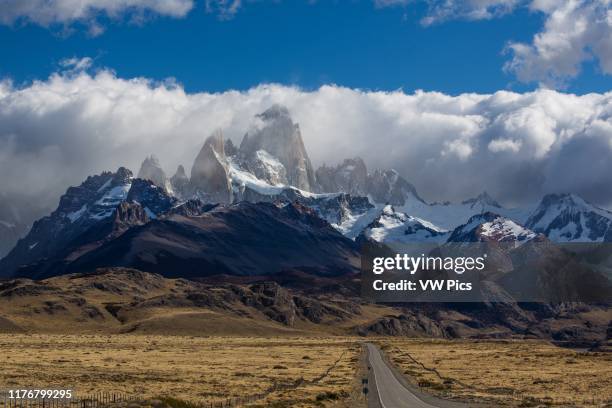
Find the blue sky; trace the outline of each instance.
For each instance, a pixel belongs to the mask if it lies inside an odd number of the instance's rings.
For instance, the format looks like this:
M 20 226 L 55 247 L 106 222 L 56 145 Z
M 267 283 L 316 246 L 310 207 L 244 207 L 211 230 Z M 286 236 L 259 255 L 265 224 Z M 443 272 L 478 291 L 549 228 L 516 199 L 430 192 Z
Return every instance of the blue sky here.
M 95 67 L 109 67 L 122 78 L 143 77 L 159 80 L 174 77 L 188 92 L 205 91 L 244 90 L 262 83 L 277 83 L 314 89 L 324 84 L 332 83 L 352 88 L 413 91 L 419 89 L 455 94 L 467 92 L 488 93 L 505 88 L 521 92 L 539 87 L 537 81 L 519 81 L 514 73 L 502 68 L 513 57 L 505 50 L 509 42 L 530 43 L 534 35 L 541 31 L 547 15 L 521 6 L 499 18 L 479 19 L 454 19 L 425 27 L 420 21 L 430 11 L 424 3 L 412 2 L 406 6 L 378 7 L 370 1 L 322 1 L 315 3 L 297 1 L 245 3 L 231 18 L 223 18 L 218 13 L 206 12 L 204 4 L 198 3 L 183 17 L 155 16 L 139 24 L 130 23 L 130 17 L 112 18 L 97 15 L 95 20 L 105 28 L 103 33 L 93 36 L 88 33 L 89 20 L 40 25 L 22 18 L 0 26 L 0 42 L 3 54 L 0 70 L 0 77 L 13 79 L 16 85 L 25 85 L 35 79 L 43 79 L 59 69 L 58 62 L 69 57 L 93 57 Z M 581 62 L 581 72 L 565 83 L 562 89 L 575 94 L 610 91 L 611 77 L 602 73 L 596 59 Z

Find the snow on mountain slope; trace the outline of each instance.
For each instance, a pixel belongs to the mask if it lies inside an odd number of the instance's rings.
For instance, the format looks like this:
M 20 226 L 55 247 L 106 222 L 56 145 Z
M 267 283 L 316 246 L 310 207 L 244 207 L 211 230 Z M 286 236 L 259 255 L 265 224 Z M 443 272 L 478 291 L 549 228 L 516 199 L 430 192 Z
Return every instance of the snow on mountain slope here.
M 3 276 L 10 276 L 22 265 L 30 264 L 46 258 L 53 258 L 70 246 L 86 240 L 83 235 L 98 225 L 112 223 L 112 216 L 117 214 L 118 207 L 127 201 L 142 207 L 144 212 L 156 216 L 169 210 L 177 200 L 167 194 L 164 188 L 158 187 L 150 180 L 134 179 L 130 170 L 121 167 L 115 173 L 107 172 L 87 178 L 81 185 L 69 188 L 61 198 L 57 209 L 47 216 L 36 221 L 27 235 L 21 239 L 8 255 L 0 261 L 0 270 Z
M 240 145 L 239 151 L 241 156 L 248 162 L 253 160 L 257 161 L 261 159 L 261 154 L 257 154 L 262 150 L 279 162 L 284 168 L 284 178 L 277 181 L 294 186 L 302 190 L 311 191 L 316 191 L 315 174 L 303 142 L 299 125 L 293 121 L 289 112 L 285 106 L 274 105 L 262 113 L 256 116 L 254 124 L 245 135 Z
M 490 241 L 499 242 L 514 242 L 519 245 L 532 240 L 539 235 L 531 230 L 522 226 L 511 220 L 497 214 L 490 212 L 476 215 L 470 218 L 467 223 L 456 228 L 448 238 L 448 242 L 486 242 Z
M 338 223 L 332 223 L 333 226 L 349 239 L 356 239 L 368 225 L 372 223 L 376 218 L 380 216 L 383 208 L 379 205 L 371 205 L 373 206 L 365 211 L 359 212 L 347 211 L 343 220 Z
M 245 189 L 248 188 L 262 195 L 269 196 L 282 194 L 281 193 L 287 186 L 281 184 L 275 185 L 271 184 L 266 181 L 256 177 L 254 174 L 243 168 L 236 157 L 228 157 L 227 159 L 229 167 L 229 176 L 231 180 L 234 195 L 240 198 Z
M 249 170 L 258 178 L 264 180 L 273 185 L 288 184 L 286 168 L 278 159 L 265 150 L 261 149 L 255 152 L 248 160 L 246 163 Z
M 485 192 L 475 198 L 459 203 L 437 203 L 429 204 L 416 197 L 411 196 L 407 196 L 404 205 L 400 206 L 395 206 L 396 210 L 403 212 L 412 216 L 427 220 L 443 229 L 451 230 L 465 223 L 470 217 L 487 212 L 492 212 L 501 215 L 518 223 L 523 224 L 527 218 L 530 212 L 530 208 L 518 208 L 508 209 L 503 207 L 496 202 Z
M 612 212 L 597 207 L 574 194 L 549 194 L 544 197 L 539 205 L 526 222 L 526 226 L 534 230 L 546 234 L 553 242 L 612 242 Z
M 436 242 L 445 242 L 448 237 L 448 231 L 442 229 L 427 221 L 396 211 L 390 204 L 383 208 L 381 213 L 363 230 L 362 234 L 365 238 L 384 243 L 413 243 Z

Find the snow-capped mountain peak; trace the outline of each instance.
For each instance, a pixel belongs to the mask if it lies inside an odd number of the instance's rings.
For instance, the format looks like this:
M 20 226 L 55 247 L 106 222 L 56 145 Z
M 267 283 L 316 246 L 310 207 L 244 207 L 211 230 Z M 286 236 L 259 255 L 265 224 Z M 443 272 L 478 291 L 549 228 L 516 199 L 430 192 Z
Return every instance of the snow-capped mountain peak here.
M 78 186 L 70 187 L 62 197 L 56 210 L 35 222 L 27 235 L 21 239 L 9 254 L 0 261 L 0 269 L 14 272 L 18 267 L 40 259 L 57 256 L 58 252 L 74 241 L 85 241 L 84 234 L 97 226 L 112 223 L 120 205 L 127 202 L 140 206 L 149 219 L 154 218 L 170 209 L 176 200 L 167 193 L 164 188 L 157 186 L 149 180 L 134 179 L 130 170 L 120 167 L 115 173 L 107 172 L 89 177 Z
M 293 121 L 287 108 L 279 105 L 274 105 L 257 116 L 255 121 L 251 128 L 245 135 L 240 145 L 239 154 L 246 163 L 245 167 L 249 168 L 249 162 L 255 161 L 261 163 L 261 157 L 257 157 L 258 152 L 263 151 L 272 156 L 284 167 L 284 177 L 278 179 L 279 183 L 287 184 L 306 191 L 315 191 L 316 184 L 314 171 L 303 142 L 299 125 Z
M 462 204 L 468 206 L 473 209 L 478 209 L 482 210 L 488 208 L 502 208 L 502 206 L 495 200 L 485 191 L 477 196 L 477 197 L 463 201 Z
M 379 216 L 374 219 L 362 232 L 362 237 L 379 242 L 390 244 L 436 242 L 444 242 L 448 236 L 448 232 L 427 221 L 396 211 L 394 207 L 386 204 Z
M 511 220 L 491 212 L 484 213 L 475 215 L 470 218 L 467 223 L 456 228 L 447 240 L 450 242 L 514 242 L 518 244 L 522 244 L 532 240 L 539 235 L 535 232 Z
M 526 222 L 526 226 L 538 232 L 545 233 L 552 241 L 561 242 L 593 242 L 612 241 L 612 212 L 600 208 L 588 202 L 578 195 L 572 194 L 549 194 L 544 197 L 539 205 Z

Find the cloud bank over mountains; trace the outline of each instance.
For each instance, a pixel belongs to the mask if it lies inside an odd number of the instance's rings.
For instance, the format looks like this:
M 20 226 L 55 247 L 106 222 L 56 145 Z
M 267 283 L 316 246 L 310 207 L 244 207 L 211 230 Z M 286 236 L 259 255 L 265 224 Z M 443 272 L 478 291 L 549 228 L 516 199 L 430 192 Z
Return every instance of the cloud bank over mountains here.
M 178 164 L 191 164 L 205 138 L 219 127 L 237 143 L 253 123 L 253 117 L 276 102 L 287 106 L 296 122 L 300 124 L 306 147 L 315 165 L 336 163 L 345 157 L 362 156 L 370 168 L 393 167 L 415 184 L 420 194 L 430 200 L 461 200 L 486 190 L 505 204 L 531 202 L 550 192 L 575 192 L 600 205 L 612 204 L 612 92 L 579 96 L 548 90 L 539 90 L 523 94 L 503 91 L 489 95 L 475 94 L 447 95 L 436 92 L 375 92 L 328 85 L 312 91 L 272 84 L 259 86 L 246 91 L 228 91 L 221 93 L 187 93 L 175 82 L 157 83 L 144 78 L 122 79 L 109 70 L 99 70 L 95 74 L 75 68 L 23 87 L 16 87 L 6 80 L 0 84 L 0 180 L 3 193 L 48 201 L 52 207 L 68 185 L 78 184 L 88 175 L 124 165 L 136 171 L 144 157 L 152 153 L 158 156 L 168 173 L 173 174 Z

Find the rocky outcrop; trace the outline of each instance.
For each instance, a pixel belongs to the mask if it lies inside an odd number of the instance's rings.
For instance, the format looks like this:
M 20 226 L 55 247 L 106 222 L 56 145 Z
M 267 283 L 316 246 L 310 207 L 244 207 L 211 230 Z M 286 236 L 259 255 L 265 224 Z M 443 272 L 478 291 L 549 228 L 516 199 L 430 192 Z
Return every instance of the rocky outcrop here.
M 183 166 L 179 165 L 177 169 L 175 174 L 171 177 L 170 182 L 171 187 L 174 194 L 181 198 L 185 198 L 189 196 L 190 192 L 190 182 L 188 177 Z
M 396 316 L 386 316 L 364 325 L 355 328 L 356 333 L 363 336 L 368 335 L 396 336 L 409 337 L 419 337 L 421 336 L 441 338 L 448 337 L 443 327 L 437 322 L 428 317 L 418 313 L 409 313 Z
M 285 169 L 286 184 L 308 191 L 314 191 L 316 186 L 314 171 L 304 145 L 298 123 L 294 123 L 286 107 L 275 105 L 257 116 L 258 122 L 244 137 L 240 146 L 240 155 L 248 162 L 257 160 L 258 152 L 263 151 L 277 160 Z
M 424 203 L 424 200 L 420 198 L 414 186 L 408 182 L 394 170 L 380 170 L 376 169 L 368 178 L 367 187 L 367 191 L 376 203 L 396 205 L 397 206 L 403 206 L 406 202 L 408 198 L 414 198 Z
M 155 218 L 166 212 L 174 205 L 177 200 L 172 196 L 169 195 L 166 190 L 158 186 L 149 180 L 138 179 L 134 179 L 130 189 L 126 198 L 127 201 L 132 202 L 139 203 L 150 218 Z
M 367 168 L 364 162 L 360 157 L 350 159 L 346 159 L 340 164 L 334 167 L 322 166 L 317 169 L 316 176 L 321 192 L 329 193 L 334 192 L 344 192 L 353 195 L 367 196 L 367 181 L 368 177 Z
M 225 153 L 225 147 L 223 135 L 221 131 L 216 131 L 205 141 L 204 145 L 196 158 L 191 171 L 191 186 L 197 196 L 208 202 L 226 203 L 230 203 L 232 198 L 231 189 L 231 183 L 229 175 L 229 170 Z
M 287 171 L 284 165 L 277 159 L 265 150 L 258 150 L 247 157 L 244 162 L 246 168 L 259 179 L 263 180 L 272 185 L 288 185 L 290 184 L 287 177 Z
M 171 190 L 171 186 L 167 178 L 165 173 L 161 167 L 160 163 L 157 157 L 153 155 L 151 155 L 144 160 L 138 173 L 137 178 L 147 180 L 149 180 L 159 187 L 163 188 L 167 190 Z
M 190 199 L 179 205 L 173 208 L 169 211 L 167 215 L 175 214 L 180 215 L 191 217 L 200 216 L 205 213 L 217 207 L 218 204 L 203 203 L 200 199 Z

